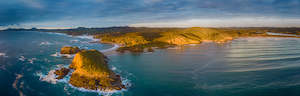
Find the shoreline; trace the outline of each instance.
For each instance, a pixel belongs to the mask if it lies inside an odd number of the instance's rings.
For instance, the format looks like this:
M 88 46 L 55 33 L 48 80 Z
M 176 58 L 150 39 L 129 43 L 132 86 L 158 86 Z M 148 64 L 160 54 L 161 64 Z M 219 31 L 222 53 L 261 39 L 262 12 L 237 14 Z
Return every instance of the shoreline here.
M 121 47 L 121 45 L 114 43 L 102 43 L 101 40 L 102 39 L 98 39 L 96 38 L 92 35 L 85 35 L 87 34 L 77 36 L 73 36 L 66 33 L 49 32 L 44 32 L 50 34 L 54 34 L 66 36 L 74 38 L 89 39 L 91 40 L 90 43 L 94 43 L 94 42 L 102 44 L 109 44 L 114 46 L 112 47 L 107 49 L 99 50 L 98 51 L 102 52 L 104 54 L 109 54 L 114 53 L 117 49 Z M 38 30 L 37 32 L 39 32 Z
M 68 75 L 69 77 L 65 77 L 65 79 L 60 80 L 55 77 L 56 75 L 54 74 L 55 70 L 59 69 L 59 67 L 58 67 L 54 69 L 49 71 L 49 72 L 45 74 L 46 73 L 36 73 L 37 76 L 39 76 L 41 81 L 44 81 L 53 84 L 57 84 L 58 82 L 62 82 L 68 84 L 70 87 L 80 91 L 87 92 L 94 92 L 100 94 L 111 94 L 118 93 L 128 90 L 126 89 L 110 91 L 96 90 L 87 89 L 80 87 L 76 87 L 69 83 L 67 79 L 70 79 L 70 75 L 73 72 L 68 73 Z M 94 38 L 94 36 L 92 35 L 85 35 L 75 36 L 69 35 L 65 33 L 45 32 L 51 34 L 63 35 L 68 37 L 77 38 L 88 39 L 86 40 L 91 41 L 87 43 L 91 44 L 97 42 L 95 43 L 103 44 L 112 45 L 112 47 L 110 46 L 106 49 L 99 49 L 97 50 L 103 53 L 103 54 L 107 56 L 107 55 L 116 54 L 114 53 L 121 45 L 110 43 L 101 43 L 100 41 L 101 39 Z M 51 56 L 58 57 L 62 57 L 66 56 L 68 58 L 72 58 L 76 55 L 70 55 L 60 54 L 59 52 L 55 52 L 57 53 L 51 55 Z M 130 85 L 130 82 L 128 82 L 129 80 L 122 78 L 120 78 L 125 80 L 126 81 L 121 83 L 125 85 L 127 86 Z
M 108 49 L 98 50 L 101 52 L 106 55 L 111 54 L 115 52 L 116 52 L 117 49 L 121 47 L 121 46 L 117 44 L 113 44 L 112 42 L 113 47 L 112 47 Z M 101 44 L 103 44 L 102 42 Z
M 54 34 L 63 35 L 75 38 L 84 38 L 92 40 L 90 41 L 94 43 L 97 42 L 95 43 L 106 44 L 110 44 L 114 46 L 112 47 L 107 49 L 97 50 L 99 51 L 106 55 L 109 55 L 116 54 L 118 49 L 122 47 L 123 47 L 125 46 L 117 43 L 111 42 L 102 42 L 101 39 L 97 38 L 96 39 L 94 35 L 86 35 L 88 34 L 79 35 L 75 36 L 67 34 L 68 33 L 51 32 L 45 32 L 47 33 Z M 233 38 L 229 40 L 225 40 L 224 42 L 206 41 L 202 41 L 201 43 L 197 43 L 199 44 L 207 42 L 220 43 L 224 43 L 229 42 L 236 39 L 243 38 L 262 37 L 260 38 L 300 38 L 300 36 L 296 35 L 295 35 L 280 33 L 266 32 L 266 34 L 265 35 L 253 36 L 245 36 Z M 174 45 L 177 46 L 183 46 L 181 45 Z M 188 45 L 190 44 L 186 44 L 184 45 Z M 168 46 L 167 48 L 169 48 Z M 155 47 L 154 49 L 156 49 Z

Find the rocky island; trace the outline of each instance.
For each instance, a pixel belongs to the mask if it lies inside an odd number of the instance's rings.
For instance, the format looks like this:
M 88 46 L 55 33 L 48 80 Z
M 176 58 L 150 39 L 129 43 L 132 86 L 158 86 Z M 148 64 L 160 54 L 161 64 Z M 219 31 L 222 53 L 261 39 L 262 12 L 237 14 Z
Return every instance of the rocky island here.
M 96 50 L 82 50 L 77 47 L 64 47 L 62 48 L 61 49 L 61 53 L 68 54 L 72 54 L 76 53 L 74 58 L 72 62 L 69 66 L 69 68 L 62 68 L 55 71 L 54 74 L 56 74 L 56 79 L 63 79 L 71 70 L 71 69 L 75 70 L 71 73 L 71 76 L 69 82 L 73 86 L 87 89 L 92 90 L 97 90 L 109 92 L 110 91 L 125 89 L 126 88 L 122 83 L 120 75 L 115 74 L 113 71 L 109 69 L 108 64 L 108 58 L 102 53 Z
M 109 91 L 120 90 L 126 87 L 122 84 L 120 76 L 115 74 L 114 72 L 109 69 L 106 56 L 100 52 L 96 50 L 82 50 L 76 54 L 69 68 L 74 69 L 74 71 L 71 76 L 69 83 L 74 86 L 88 89 L 93 90 Z
M 82 50 L 77 47 L 68 46 L 64 46 L 63 48 L 62 46 L 60 53 L 63 54 L 69 55 L 70 54 L 75 54 L 81 51 Z M 62 68 L 55 70 L 54 74 L 57 76 L 56 79 L 63 79 L 67 74 L 68 76 L 68 74 L 70 71 L 70 69 L 64 67 Z
M 62 47 L 60 53 L 63 54 L 75 54 L 81 50 L 77 47 L 65 46 L 66 47 Z

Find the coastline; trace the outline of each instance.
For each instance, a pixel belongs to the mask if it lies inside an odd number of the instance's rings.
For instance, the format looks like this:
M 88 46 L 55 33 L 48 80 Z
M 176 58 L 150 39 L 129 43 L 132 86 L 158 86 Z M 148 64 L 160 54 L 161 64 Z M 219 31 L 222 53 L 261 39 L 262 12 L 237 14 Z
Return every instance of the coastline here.
M 121 47 L 123 46 L 112 45 L 114 46 L 110 45 L 107 45 L 109 46 L 105 47 L 106 52 L 111 52 L 115 50 L 116 49 L 118 48 L 116 47 Z M 250 35 L 249 38 L 274 38 L 276 39 L 276 37 L 268 36 L 262 37 L 264 36 L 258 37 L 252 37 Z M 117 71 L 127 71 L 126 67 L 125 69 L 121 67 L 119 68 L 122 68 Z M 59 84 L 62 85 L 69 86 L 67 85 L 68 83 L 67 81 L 66 83 L 64 82 Z M 110 57 L 118 57 L 119 59 L 119 55 L 117 54 L 114 55 Z M 77 87 L 74 87 L 74 89 L 78 90 Z M 131 92 L 132 91 L 130 88 L 128 92 Z M 242 38 L 248 38 L 248 37 L 239 37 Z M 95 93 L 98 91 L 93 91 L 93 93 Z M 70 40 L 66 40 L 70 43 Z M 155 52 L 158 53 L 160 53 L 160 51 Z M 124 63 L 123 61 L 122 63 L 120 62 L 120 65 L 123 63 Z M 134 80 L 132 83 L 136 83 Z M 238 39 L 240 38 L 236 38 L 233 40 Z M 227 43 L 231 44 L 230 41 Z M 101 43 L 99 45 L 103 43 L 98 42 L 96 43 Z M 68 37 L 63 36 L 63 37 L 68 38 Z M 98 49 L 100 50 L 104 51 L 102 49 Z M 213 43 L 215 42 L 211 42 L 209 43 Z M 97 45 L 95 42 L 94 44 Z M 197 49 L 200 50 L 201 52 L 201 49 Z M 281 38 L 284 39 L 286 38 Z M 82 39 L 77 39 L 80 40 Z M 201 42 L 204 43 L 206 42 Z M 166 49 L 161 49 L 164 50 Z M 175 51 L 170 51 L 173 52 Z M 118 58 L 114 59 L 115 60 Z M 119 67 L 119 66 L 115 66 L 118 67 Z M 137 68 L 139 67 L 138 65 Z M 92 36 L 91 34 L 90 36 Z M 255 40 L 257 39 L 253 39 Z M 59 64 L 58 62 L 57 64 Z M 116 65 L 118 65 L 117 63 Z M 52 64 L 51 66 L 53 66 Z M 82 91 L 81 89 L 80 91 Z
M 54 34 L 66 36 L 76 38 L 83 38 L 92 40 L 88 43 L 93 43 L 97 42 L 95 43 L 105 44 L 110 44 L 114 46 L 112 47 L 107 49 L 99 50 L 97 51 L 99 51 L 106 55 L 109 54 L 110 54 L 114 53 L 117 49 L 121 47 L 122 46 L 116 43 L 102 43 L 101 40 L 102 39 L 98 39 L 96 38 L 92 35 L 88 35 L 84 34 L 84 35 L 73 36 L 66 33 L 49 32 L 44 32 L 42 33 Z M 66 56 L 69 57 L 71 56 Z M 39 32 L 38 30 L 37 32 Z
M 114 46 L 108 49 L 100 50 L 99 51 L 106 55 L 114 54 L 118 48 L 122 47 L 121 46 L 117 44 L 113 44 L 112 42 L 113 45 Z M 103 44 L 102 42 L 101 44 Z
M 41 78 L 38 78 L 42 81 L 44 81 L 53 84 L 57 84 L 59 82 L 65 83 L 69 85 L 71 87 L 78 90 L 86 92 L 94 92 L 100 94 L 108 94 L 119 93 L 123 91 L 124 91 L 128 90 L 126 89 L 111 91 L 92 90 L 79 87 L 76 87 L 70 84 L 67 79 L 70 79 L 70 75 L 71 71 L 65 78 L 66 79 L 60 79 L 62 80 L 56 79 L 56 74 L 55 76 L 54 71 L 61 68 L 61 67 L 58 66 L 54 68 L 56 69 L 52 69 L 47 73 L 37 73 L 35 74 Z M 62 35 L 69 37 L 76 38 L 81 38 L 88 39 L 88 41 L 91 41 L 87 43 L 94 43 L 105 44 L 100 42 L 100 39 L 95 39 L 93 35 L 86 35 L 74 36 L 63 33 L 47 32 L 45 33 L 49 34 L 53 34 Z M 111 46 L 113 47 L 109 46 L 109 48 L 103 49 L 98 49 L 98 51 L 103 52 L 104 55 L 108 55 L 115 54 L 116 51 L 121 45 L 111 43 L 108 45 L 113 45 Z M 51 56 L 58 57 L 67 57 L 69 59 L 73 58 L 76 55 L 62 54 L 58 53 L 60 52 L 56 52 L 56 53 L 51 55 Z M 121 83 L 124 85 L 129 86 L 130 81 L 125 78 L 121 78 L 123 82 Z M 110 68 L 110 69 L 115 70 L 114 68 Z M 105 43 L 107 44 L 109 43 Z
M 88 35 L 84 34 L 84 35 L 73 36 L 66 33 L 47 32 L 45 33 L 49 33 L 62 35 L 78 38 L 84 38 L 92 40 L 90 41 L 94 43 L 97 42 L 95 43 L 106 44 L 110 44 L 114 46 L 112 47 L 107 49 L 99 50 L 97 51 L 99 51 L 106 55 L 116 54 L 118 49 L 127 45 L 124 45 L 112 42 L 107 42 L 101 41 L 101 38 L 95 38 L 95 35 Z M 220 44 L 221 43 L 226 43 L 236 39 L 243 38 L 260 37 L 267 38 L 265 37 L 276 38 L 300 38 L 300 36 L 287 34 L 281 33 L 279 34 L 271 32 L 265 32 L 268 34 L 256 36 L 245 36 L 232 38 L 228 40 L 222 41 L 224 42 L 218 42 L 209 40 L 207 41 L 205 40 L 199 43 L 195 43 L 198 44 L 209 42 L 211 43 L 211 42 Z M 181 45 L 174 45 L 177 46 L 183 46 Z M 153 47 L 151 48 L 158 49 L 154 47 Z M 184 44 L 187 45 L 191 45 L 189 44 Z M 169 48 L 171 47 L 166 47 Z
M 106 55 L 110 55 L 118 53 L 117 51 L 119 48 L 126 47 L 126 45 L 120 44 L 113 42 L 106 42 L 101 40 L 101 38 L 96 38 L 95 36 L 97 35 L 86 35 L 88 34 L 78 35 L 74 36 L 66 33 L 52 32 L 46 32 L 44 33 L 53 34 L 63 35 L 65 36 L 77 38 L 83 38 L 92 40 L 88 43 L 95 43 L 106 44 L 110 44 L 114 46 L 108 49 L 98 50 L 99 51 Z M 251 36 L 247 36 L 235 37 L 221 42 L 209 40 L 205 40 L 199 43 L 190 43 L 193 44 L 199 44 L 207 42 L 211 42 L 220 44 L 221 43 L 226 43 L 236 39 L 243 38 L 260 37 L 267 38 L 265 37 L 276 38 L 300 38 L 300 36 L 296 35 L 295 35 L 280 33 L 266 32 L 266 34 L 262 35 Z M 181 45 L 175 45 L 175 48 L 177 46 L 183 46 Z M 174 47 L 174 46 L 169 46 L 166 48 Z M 152 47 L 153 49 L 157 49 L 158 48 Z M 189 44 L 183 44 L 186 45 L 191 45 Z M 66 56 L 69 57 L 71 56 Z

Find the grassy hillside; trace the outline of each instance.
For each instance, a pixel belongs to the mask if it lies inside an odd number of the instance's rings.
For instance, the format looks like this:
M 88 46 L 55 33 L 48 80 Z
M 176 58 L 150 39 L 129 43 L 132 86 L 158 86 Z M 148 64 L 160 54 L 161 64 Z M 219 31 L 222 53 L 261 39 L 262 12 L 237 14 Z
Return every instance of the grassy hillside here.
M 101 41 L 104 43 L 115 43 L 127 46 L 132 46 L 137 45 L 150 43 L 142 36 L 141 36 L 137 33 L 126 33 L 128 34 L 116 35 L 112 35 L 106 34 L 101 36 Z
M 112 91 L 117 90 L 121 90 L 122 88 L 126 88 L 122 84 L 120 76 L 115 74 L 115 73 L 110 70 L 107 64 L 106 57 L 100 52 L 96 50 L 84 50 L 78 53 L 77 53 L 73 60 L 72 65 L 71 63 L 70 68 L 74 69 L 74 71 L 71 76 L 69 83 L 73 85 L 73 86 L 80 87 L 93 90 Z
M 139 32 L 122 32 L 106 33 L 95 35 L 96 38 L 100 38 L 102 43 L 114 43 L 119 44 L 124 46 L 118 49 L 118 51 L 123 52 L 127 50 L 133 52 L 143 52 L 144 50 L 145 49 L 152 50 L 152 47 L 156 47 L 163 48 L 171 46 L 175 46 L 189 44 L 198 44 L 202 42 L 215 42 L 220 43 L 228 41 L 238 37 L 248 36 L 252 36 L 265 35 L 264 31 L 259 33 L 255 30 L 241 29 L 224 29 L 206 28 L 194 27 L 192 28 L 177 28 L 171 29 L 173 28 L 166 29 L 142 30 Z
M 71 68 L 76 69 L 75 72 L 76 73 L 86 73 L 88 75 L 108 75 L 112 72 L 109 69 L 107 64 L 106 63 L 105 56 L 101 53 L 96 50 L 84 50 L 76 54 L 73 60 L 71 65 L 70 66 Z

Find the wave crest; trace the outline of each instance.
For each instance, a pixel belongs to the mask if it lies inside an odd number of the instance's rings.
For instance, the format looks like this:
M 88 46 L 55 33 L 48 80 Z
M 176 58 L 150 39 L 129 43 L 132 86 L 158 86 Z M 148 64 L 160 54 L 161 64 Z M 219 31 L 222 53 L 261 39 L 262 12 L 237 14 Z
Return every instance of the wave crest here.
M 50 70 L 47 75 L 43 74 L 40 72 L 36 74 L 36 75 L 40 77 L 39 80 L 47 82 L 52 84 L 56 84 L 57 82 L 56 75 L 54 74 L 55 70 Z
M 7 53 L 0 53 L 0 57 L 9 57 L 5 54 Z
M 41 41 L 40 46 L 46 45 L 50 45 L 53 44 L 47 41 L 44 42 L 42 42 Z
M 66 54 L 61 54 L 58 52 L 54 53 L 56 54 L 52 54 L 49 56 L 58 57 L 63 57 L 72 58 L 76 55 Z

